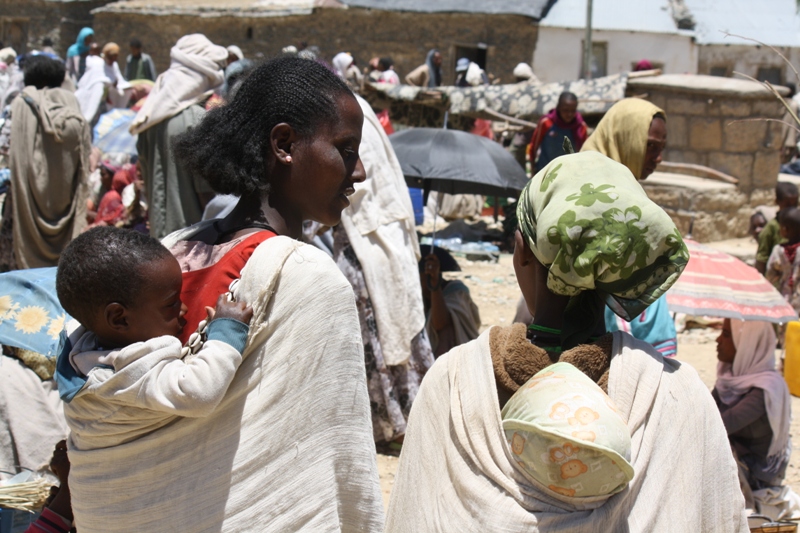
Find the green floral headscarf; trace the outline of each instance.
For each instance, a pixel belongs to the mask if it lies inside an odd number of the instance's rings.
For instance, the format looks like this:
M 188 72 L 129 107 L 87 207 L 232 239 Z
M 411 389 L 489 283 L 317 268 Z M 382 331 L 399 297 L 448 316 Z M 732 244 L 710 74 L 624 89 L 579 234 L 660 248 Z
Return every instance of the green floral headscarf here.
M 517 209 L 519 228 L 537 259 L 549 269 L 547 284 L 552 293 L 573 297 L 565 313 L 561 347 L 565 349 L 586 342 L 602 315 L 604 303 L 623 319 L 631 320 L 666 292 L 678 278 L 688 262 L 689 254 L 678 230 L 668 215 L 649 199 L 628 168 L 597 152 L 582 152 L 557 158 L 534 176 L 521 194 Z

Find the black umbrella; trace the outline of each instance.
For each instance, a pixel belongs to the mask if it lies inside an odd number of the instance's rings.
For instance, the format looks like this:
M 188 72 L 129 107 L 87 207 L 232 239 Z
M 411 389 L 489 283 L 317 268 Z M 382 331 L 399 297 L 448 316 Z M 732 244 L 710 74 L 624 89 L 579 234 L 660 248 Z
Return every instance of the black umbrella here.
M 499 144 L 487 138 L 461 131 L 433 128 L 411 128 L 391 135 L 390 139 L 409 187 L 454 194 L 478 194 L 488 196 L 517 196 L 527 183 L 526 173 L 510 153 Z

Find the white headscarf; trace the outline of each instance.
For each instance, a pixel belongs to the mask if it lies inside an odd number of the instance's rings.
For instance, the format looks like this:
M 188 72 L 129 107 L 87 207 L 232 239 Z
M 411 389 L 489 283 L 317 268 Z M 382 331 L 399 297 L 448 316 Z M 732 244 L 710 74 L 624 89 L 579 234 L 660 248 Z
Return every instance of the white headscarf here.
M 353 62 L 353 57 L 349 54 L 345 52 L 340 52 L 333 58 L 332 63 L 337 73 L 341 78 L 346 79 L 346 73 L 348 69 Z
M 513 75 L 517 78 L 521 78 L 528 79 L 534 77 L 534 73 L 531 67 L 526 63 L 522 62 L 517 64 L 513 71 Z
M 763 389 L 767 413 L 773 436 L 768 453 L 768 462 L 772 464 L 771 458 L 782 458 L 788 446 L 791 411 L 789 391 L 783 376 L 775 370 L 775 358 L 776 338 L 772 325 L 762 321 L 746 321 L 731 319 L 731 325 L 733 341 L 736 348 L 736 355 L 733 363 L 718 363 L 716 389 L 722 402 L 726 405 L 733 405 L 752 388 Z
M 231 54 L 232 54 L 237 57 L 237 60 L 241 60 L 245 58 L 243 52 L 240 47 L 239 47 L 235 45 L 230 45 L 226 48 L 230 55 Z
M 192 105 L 202 101 L 213 93 L 214 89 L 224 82 L 224 69 L 228 55 L 228 49 L 215 45 L 202 34 L 192 34 L 180 38 L 170 52 L 171 62 L 169 69 L 159 75 L 145 103 L 134 119 L 130 129 L 131 134 L 137 134 L 159 123 L 172 117 Z

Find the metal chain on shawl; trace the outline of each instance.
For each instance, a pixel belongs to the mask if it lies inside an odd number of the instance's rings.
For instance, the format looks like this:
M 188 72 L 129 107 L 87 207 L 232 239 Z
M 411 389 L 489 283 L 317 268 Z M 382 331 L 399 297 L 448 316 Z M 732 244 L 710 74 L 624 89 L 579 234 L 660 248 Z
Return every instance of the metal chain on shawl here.
M 605 304 L 624 320 L 631 320 L 666 292 L 678 278 L 688 262 L 689 253 L 677 228 L 664 210 L 652 202 L 627 168 L 597 152 L 582 152 L 556 158 L 532 178 L 521 194 L 517 209 L 519 228 L 538 261 L 548 269 L 547 287 L 555 294 L 572 297 L 565 311 L 561 340 L 564 351 L 586 342 L 602 319 Z

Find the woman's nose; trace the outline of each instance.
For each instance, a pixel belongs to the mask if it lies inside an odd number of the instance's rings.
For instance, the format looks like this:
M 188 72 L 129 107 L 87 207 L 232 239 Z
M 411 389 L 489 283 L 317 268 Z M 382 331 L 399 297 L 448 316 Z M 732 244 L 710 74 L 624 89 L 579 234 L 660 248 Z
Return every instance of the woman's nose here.
M 355 183 L 360 183 L 366 180 L 366 174 L 365 169 L 362 162 L 360 157 L 356 164 L 354 171 L 352 175 L 352 181 Z

